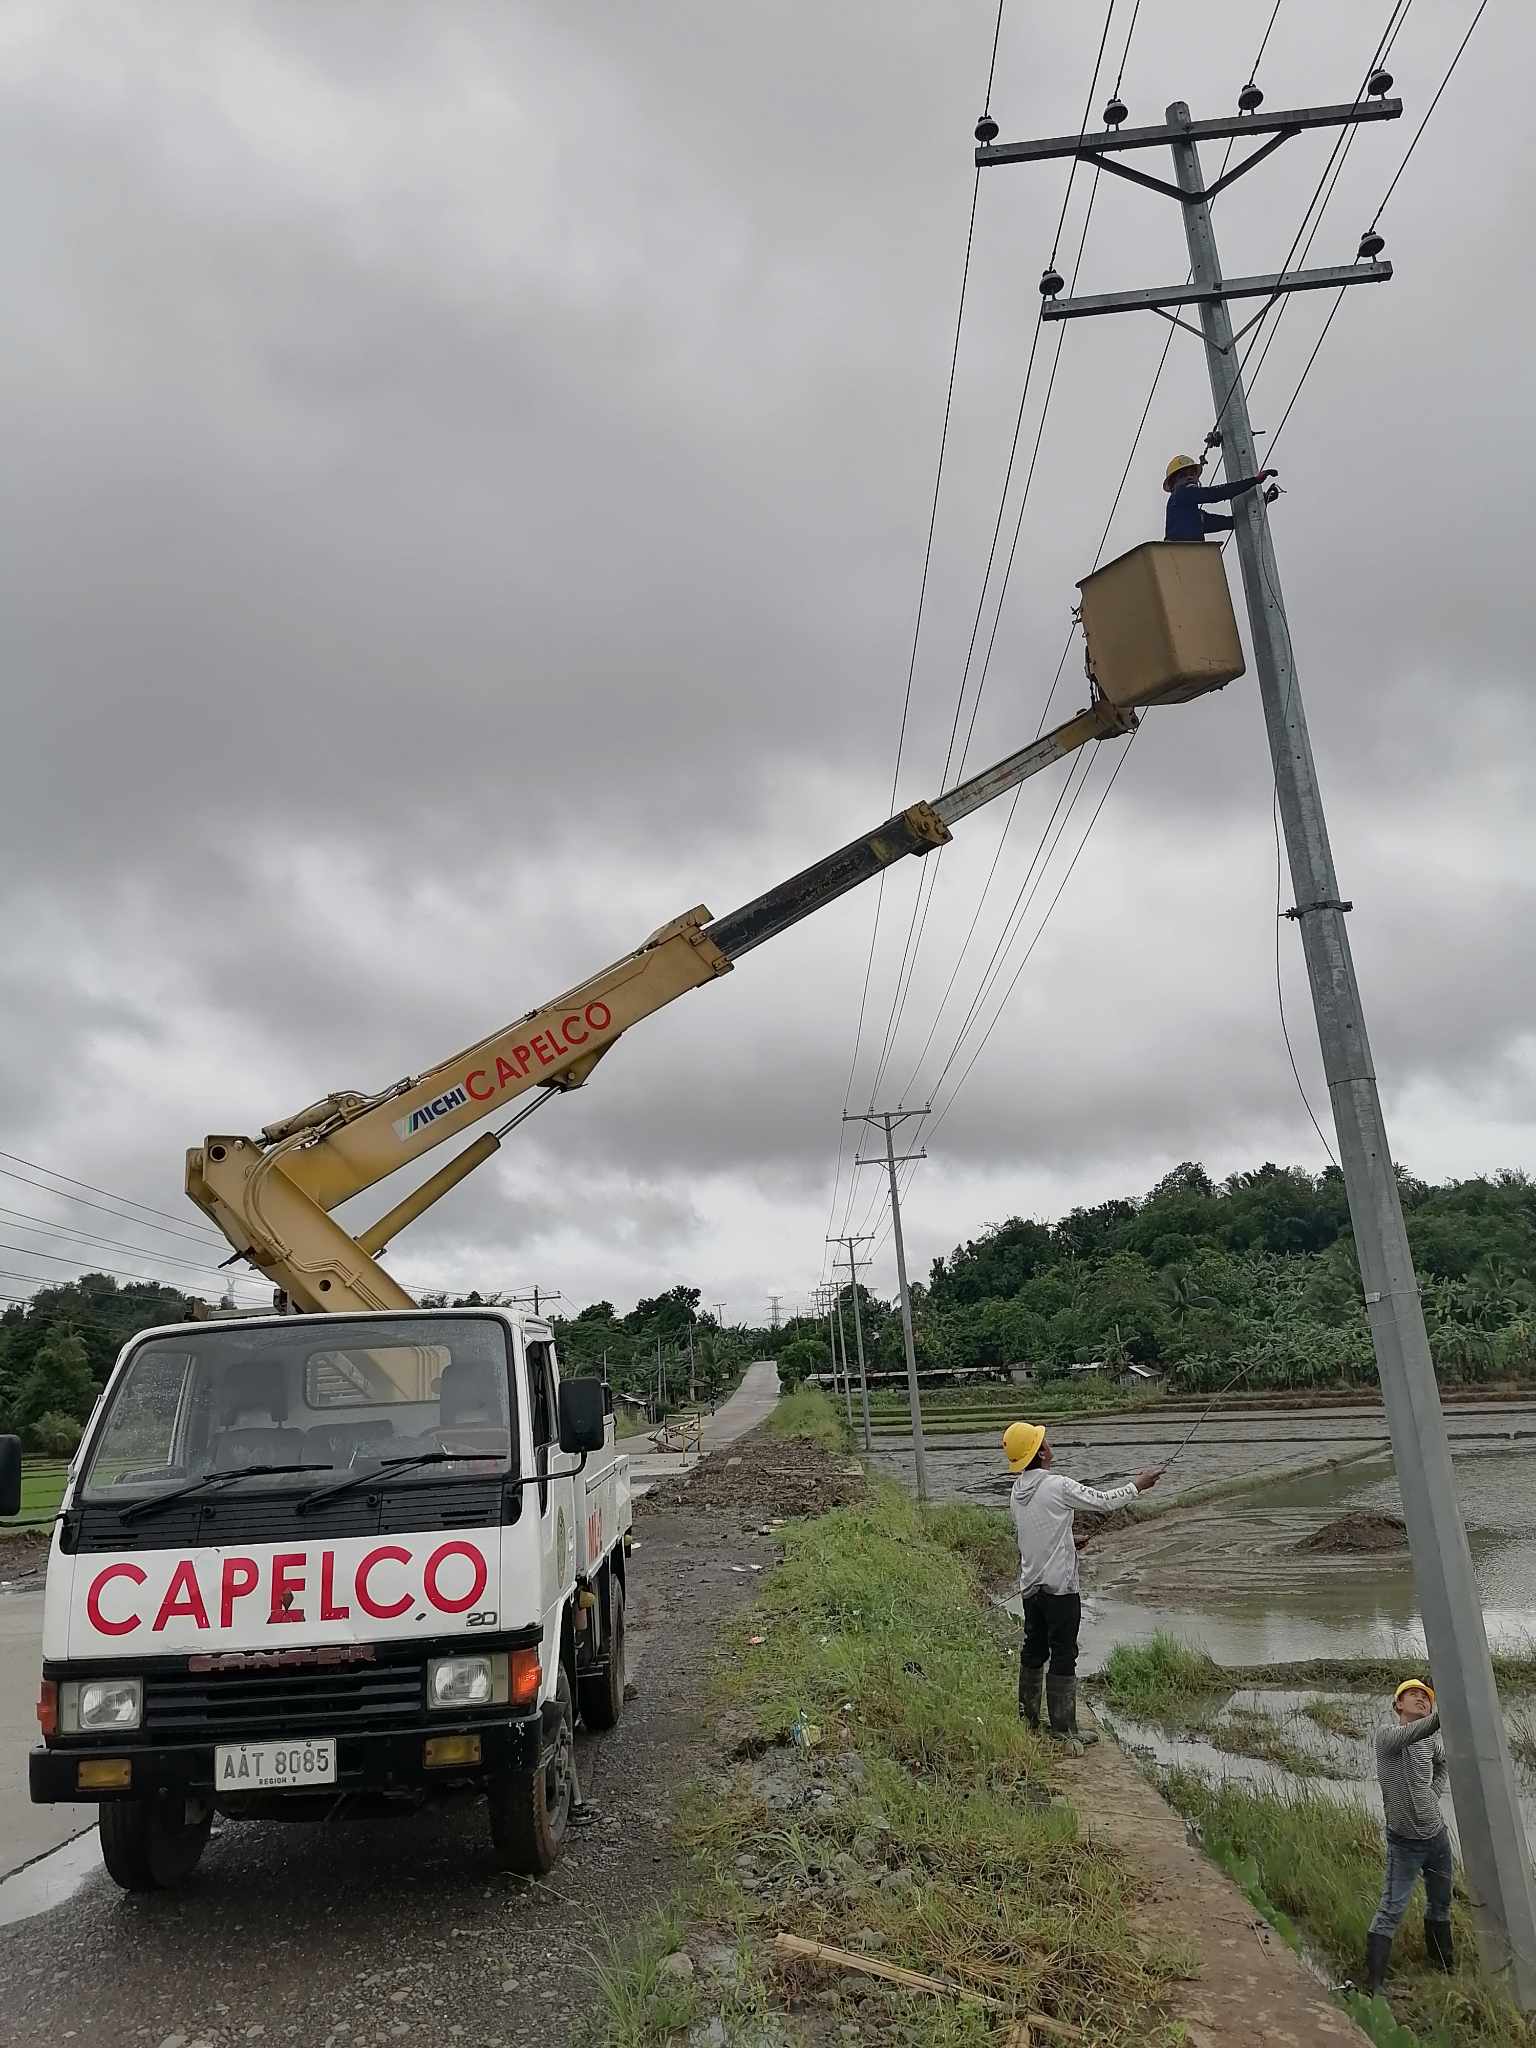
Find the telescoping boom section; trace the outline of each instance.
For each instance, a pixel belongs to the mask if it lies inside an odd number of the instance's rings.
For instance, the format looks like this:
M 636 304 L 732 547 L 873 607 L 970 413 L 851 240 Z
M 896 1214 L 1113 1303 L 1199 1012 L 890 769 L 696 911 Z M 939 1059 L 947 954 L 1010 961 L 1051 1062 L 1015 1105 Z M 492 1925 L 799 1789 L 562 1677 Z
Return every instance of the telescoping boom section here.
M 243 1257 L 271 1279 L 297 1310 L 335 1312 L 415 1307 L 413 1299 L 377 1261 L 396 1233 L 498 1150 L 505 1132 L 549 1093 L 579 1088 L 625 1030 L 677 998 L 728 972 L 737 959 L 908 855 L 923 855 L 947 841 L 956 822 L 1088 742 L 1129 734 L 1135 716 L 1097 694 L 1091 708 L 932 802 L 919 802 L 731 914 L 714 920 L 702 905 L 664 925 L 638 948 L 581 984 L 432 1069 L 373 1095 L 335 1093 L 252 1137 L 213 1135 L 187 1154 L 187 1190 Z M 479 1136 L 369 1228 L 353 1234 L 331 1215 L 335 1208 L 485 1119 L 500 1116 L 507 1121 Z

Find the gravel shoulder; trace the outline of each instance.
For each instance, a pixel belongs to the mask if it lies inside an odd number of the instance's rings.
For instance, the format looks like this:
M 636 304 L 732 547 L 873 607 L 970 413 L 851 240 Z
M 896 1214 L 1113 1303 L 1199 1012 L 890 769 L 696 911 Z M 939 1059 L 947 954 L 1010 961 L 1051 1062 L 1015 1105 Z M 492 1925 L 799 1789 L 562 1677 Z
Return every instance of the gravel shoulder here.
M 129 1899 L 95 1868 L 68 1901 L 0 1929 L 0 2041 L 100 2048 L 293 2043 L 320 2048 L 389 2048 L 414 2041 L 503 2048 L 535 2038 L 553 2048 L 575 2041 L 588 2014 L 595 1959 L 671 1890 L 681 1866 L 671 1844 L 672 1799 L 710 1760 L 711 1729 L 702 1706 L 720 1624 L 750 1599 L 763 1569 L 777 1548 L 740 1512 L 648 1505 L 632 1563 L 629 1662 L 638 1691 L 615 1732 L 579 1745 L 583 1790 L 600 1818 L 574 1835 L 551 1880 L 538 1884 L 496 1872 L 480 1802 L 434 1809 L 401 1821 L 282 1826 L 222 1823 L 187 1891 Z

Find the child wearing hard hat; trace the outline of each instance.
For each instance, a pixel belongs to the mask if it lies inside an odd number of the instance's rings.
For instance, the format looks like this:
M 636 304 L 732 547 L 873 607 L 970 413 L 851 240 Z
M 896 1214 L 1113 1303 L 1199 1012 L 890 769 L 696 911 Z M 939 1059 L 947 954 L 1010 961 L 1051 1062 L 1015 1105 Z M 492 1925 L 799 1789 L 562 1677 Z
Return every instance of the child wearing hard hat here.
M 1447 1771 L 1434 1692 L 1427 1680 L 1409 1678 L 1395 1689 L 1391 1716 L 1378 1728 L 1375 1738 L 1376 1763 L 1385 1819 L 1386 1867 L 1381 1900 L 1367 1933 L 1367 1989 L 1374 1996 L 1385 1978 L 1393 1941 L 1419 1876 L 1423 1876 L 1426 1905 L 1424 1926 L 1426 1955 L 1431 1964 L 1447 1972 L 1454 1968 L 1451 1910 L 1453 1863 L 1450 1837 L 1438 1802 L 1447 1785 Z
M 1165 541 L 1202 542 L 1208 532 L 1232 530 L 1235 522 L 1231 517 L 1203 512 L 1204 504 L 1237 500 L 1278 474 L 1272 469 L 1265 469 L 1255 477 L 1233 481 L 1223 486 L 1201 487 L 1202 463 L 1192 455 L 1175 455 L 1168 464 L 1163 487 L 1168 496 L 1165 523 Z
M 1025 1627 L 1019 1674 L 1019 1714 L 1031 1727 L 1041 1728 L 1042 1691 L 1046 1700 L 1047 1733 L 1068 1743 L 1097 1742 L 1096 1733 L 1079 1734 L 1076 1718 L 1076 1675 L 1081 1606 L 1074 1511 L 1105 1513 L 1127 1504 L 1155 1485 L 1160 1474 L 1150 1468 L 1125 1485 L 1107 1490 L 1090 1488 L 1052 1471 L 1053 1455 L 1043 1426 L 1015 1422 L 1003 1433 L 1003 1448 L 1016 1479 L 1009 1498 L 1021 1559 L 1020 1581 Z

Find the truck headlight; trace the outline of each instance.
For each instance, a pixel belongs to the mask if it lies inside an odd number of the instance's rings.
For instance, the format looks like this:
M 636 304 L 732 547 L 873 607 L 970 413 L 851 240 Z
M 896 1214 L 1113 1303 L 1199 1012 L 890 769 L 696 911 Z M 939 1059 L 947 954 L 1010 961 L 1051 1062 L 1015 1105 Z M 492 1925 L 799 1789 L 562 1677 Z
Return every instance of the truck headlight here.
M 59 1730 L 63 1733 L 102 1733 L 136 1729 L 142 1721 L 142 1681 L 138 1679 L 114 1679 L 61 1682 L 58 1691 Z
M 428 1667 L 428 1707 L 435 1710 L 475 1708 L 506 1704 L 509 1697 L 508 1657 L 504 1652 L 440 1657 L 430 1660 Z

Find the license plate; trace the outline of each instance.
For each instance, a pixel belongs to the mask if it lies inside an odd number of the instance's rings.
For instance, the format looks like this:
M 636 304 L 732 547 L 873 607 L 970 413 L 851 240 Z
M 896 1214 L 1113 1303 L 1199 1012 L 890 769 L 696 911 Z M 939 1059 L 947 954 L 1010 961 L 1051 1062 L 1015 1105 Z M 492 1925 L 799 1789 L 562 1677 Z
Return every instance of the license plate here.
M 218 1792 L 303 1789 L 336 1783 L 336 1738 L 305 1738 L 217 1746 L 215 1750 L 215 1785 Z

